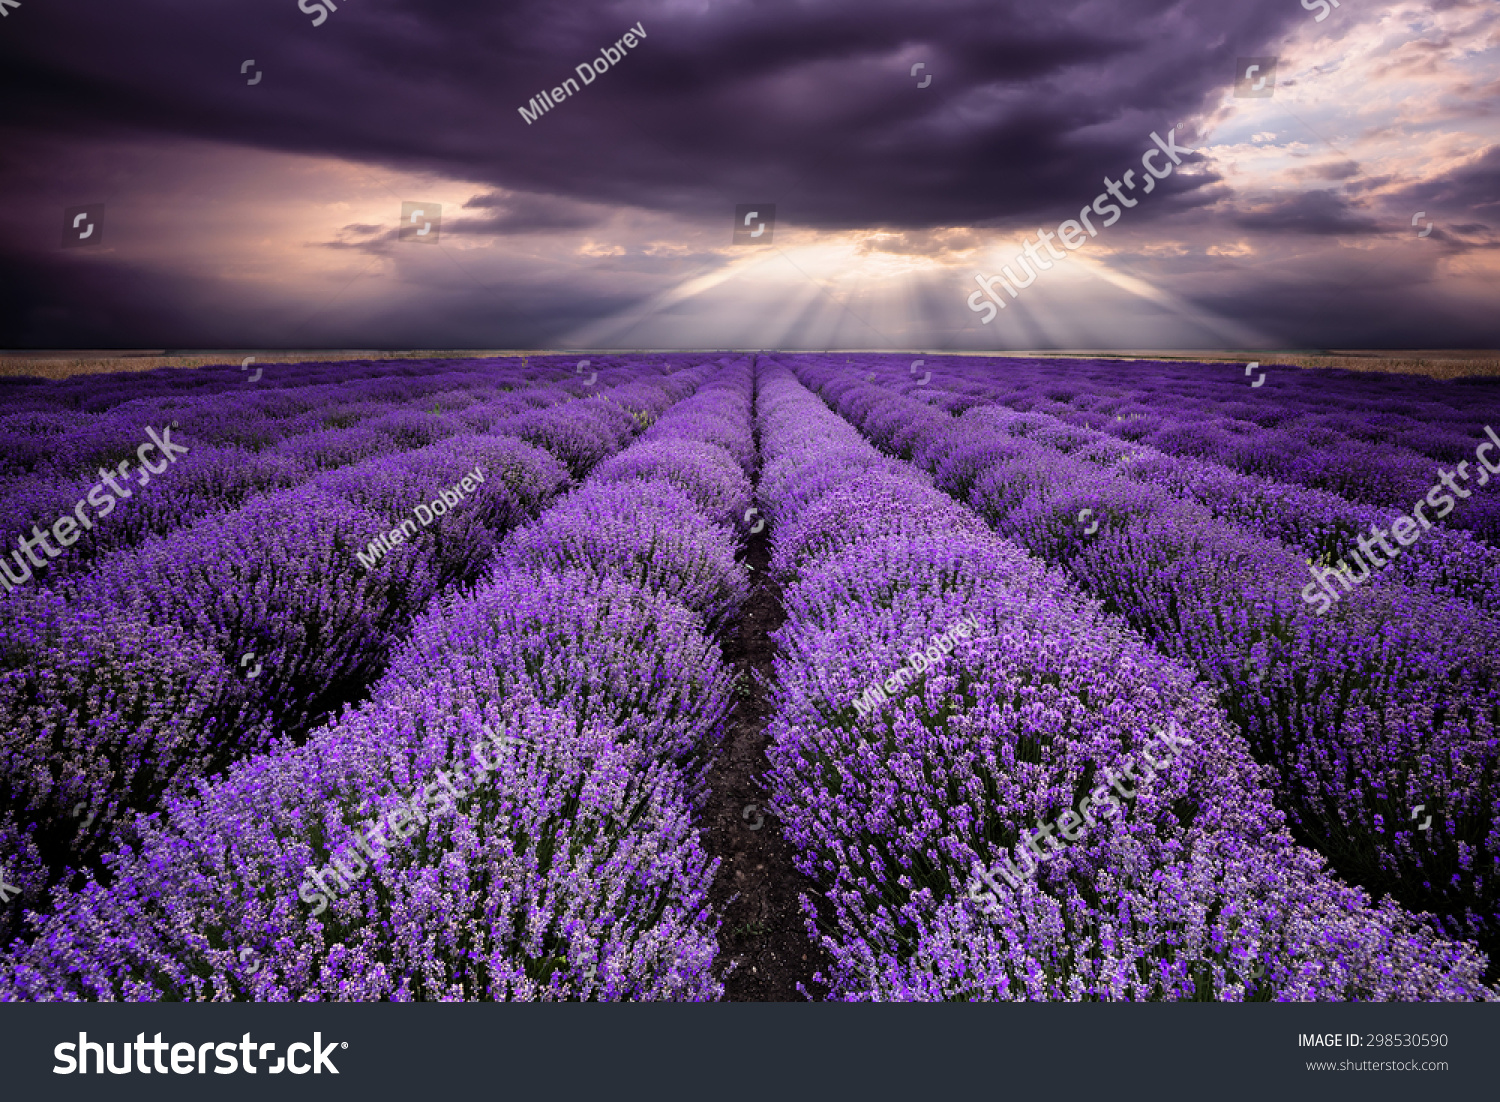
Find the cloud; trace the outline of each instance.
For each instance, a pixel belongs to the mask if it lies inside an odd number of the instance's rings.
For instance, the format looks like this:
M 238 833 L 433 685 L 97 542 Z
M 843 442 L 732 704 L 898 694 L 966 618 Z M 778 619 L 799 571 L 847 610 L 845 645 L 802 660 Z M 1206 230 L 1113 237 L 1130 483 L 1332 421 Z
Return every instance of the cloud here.
M 1436 208 L 1487 214 L 1500 222 L 1500 143 L 1485 149 L 1440 175 L 1403 189 L 1401 196 L 1409 204 L 1415 202 Z
M 1087 312 L 1102 294 L 1125 321 L 1143 300 L 1184 304 L 1182 331 L 1203 340 L 1210 313 L 1309 345 L 1375 317 L 1385 292 L 1354 282 L 1347 313 L 1287 310 L 1276 267 L 1288 258 L 1349 283 L 1347 242 L 1398 229 L 1423 208 L 1440 226 L 1423 258 L 1491 248 L 1500 192 L 1494 3 L 1344 5 L 1320 25 L 1295 2 L 1169 5 L 1156 0 L 930 0 L 771 0 L 719 3 L 508 0 L 505 5 L 341 3 L 319 27 L 290 0 L 251 6 L 79 0 L 80 6 L 33 5 L 7 23 L 0 95 L 24 107 L 0 123 L 0 343 L 262 345 L 320 340 L 452 346 L 462 331 L 493 347 L 596 331 L 627 334 L 631 312 L 670 311 L 699 342 L 724 343 L 759 326 L 811 340 L 836 331 L 831 315 L 808 327 L 831 293 L 859 284 L 883 312 L 912 311 L 904 341 L 993 340 L 963 310 L 976 253 L 1072 215 L 1173 126 L 1201 151 L 1090 247 L 1090 264 L 1117 266 L 1117 280 L 1081 275 L 1047 291 L 1023 335 L 1066 342 L 1094 335 Z M 516 109 L 569 76 L 638 20 L 646 36 L 608 71 L 528 126 Z M 775 251 L 753 264 L 729 240 L 736 203 L 776 203 Z M 106 201 L 105 248 L 58 251 L 62 209 Z M 399 204 L 410 199 L 444 204 L 436 249 L 397 243 Z M 1236 57 L 1281 56 L 1274 99 L 1231 98 Z M 755 299 L 795 317 L 745 316 L 739 295 L 752 272 L 784 282 Z M 1448 323 L 1409 314 L 1380 320 L 1430 344 Z M 239 66 L 250 57 L 264 77 L 250 87 Z
M 506 235 L 589 229 L 603 224 L 609 220 L 610 210 L 597 205 L 579 203 L 547 195 L 490 192 L 472 198 L 464 204 L 464 209 L 477 208 L 493 211 L 488 218 L 456 218 L 447 229 L 453 233 Z
M 1381 232 L 1381 227 L 1373 218 L 1357 210 L 1343 197 L 1333 191 L 1318 190 L 1305 192 L 1261 205 L 1257 208 L 1238 214 L 1233 221 L 1242 228 L 1266 232 L 1324 236 L 1373 234 Z
M 1304 168 L 1300 167 L 1292 169 L 1289 175 L 1294 179 L 1308 179 L 1328 181 L 1342 181 L 1358 176 L 1362 170 L 1354 160 L 1335 161 Z

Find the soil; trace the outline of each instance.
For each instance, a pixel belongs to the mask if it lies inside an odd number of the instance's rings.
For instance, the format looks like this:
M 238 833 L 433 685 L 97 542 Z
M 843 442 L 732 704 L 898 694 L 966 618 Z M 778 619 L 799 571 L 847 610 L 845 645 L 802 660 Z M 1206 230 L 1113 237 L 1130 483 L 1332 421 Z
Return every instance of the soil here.
M 782 837 L 779 819 L 765 806 L 771 794 L 763 779 L 769 765 L 765 752 L 769 742 L 766 726 L 772 711 L 765 687 L 772 683 L 774 646 L 768 635 L 785 621 L 779 586 L 766 575 L 770 557 L 768 530 L 749 536 L 747 562 L 751 566 L 752 592 L 742 612 L 739 629 L 725 640 L 725 657 L 739 677 L 742 690 L 709 779 L 712 796 L 702 818 L 706 850 L 722 862 L 709 896 L 723 920 L 719 933 L 720 955 L 715 971 L 724 980 L 726 1001 L 801 1001 L 824 998 L 828 989 L 811 978 L 818 971 L 829 972 L 832 960 L 809 938 L 798 895 L 811 891 L 812 883 L 794 870 L 791 847 Z

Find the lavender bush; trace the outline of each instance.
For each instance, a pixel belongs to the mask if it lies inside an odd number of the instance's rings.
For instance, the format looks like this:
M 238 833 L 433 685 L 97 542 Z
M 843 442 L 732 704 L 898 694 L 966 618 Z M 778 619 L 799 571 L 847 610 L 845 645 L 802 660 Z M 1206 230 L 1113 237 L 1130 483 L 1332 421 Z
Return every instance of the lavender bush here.
M 818 881 L 823 903 L 808 910 L 838 966 L 833 982 L 847 998 L 1485 998 L 1481 956 L 1440 938 L 1393 906 L 1371 907 L 1367 897 L 1326 877 L 1316 856 L 1294 845 L 1272 804 L 1267 780 L 1206 690 L 1013 546 L 965 525 L 960 507 L 912 477 L 905 495 L 914 512 L 926 508 L 927 526 L 837 541 L 798 564 L 786 553 L 788 624 L 780 634 L 772 758 L 777 800 L 803 870 Z M 1050 820 L 1134 752 L 1149 731 L 1172 723 L 1194 741 L 1180 768 L 1140 786 L 1125 812 L 1048 862 L 1035 881 L 985 915 L 966 892 L 976 866 L 988 866 L 1032 824 Z M 926 672 L 905 695 L 863 720 L 849 704 L 862 687 L 963 614 L 975 615 L 984 629 L 978 641 Z M 821 433 L 831 414 L 783 373 L 767 374 L 761 431 L 769 457 Z M 879 510 L 891 476 L 854 469 L 824 500 L 840 503 L 853 526 L 862 510 Z M 1388 967 L 1397 959 L 1412 966 L 1394 981 Z M 795 531 L 799 509 L 779 509 Z

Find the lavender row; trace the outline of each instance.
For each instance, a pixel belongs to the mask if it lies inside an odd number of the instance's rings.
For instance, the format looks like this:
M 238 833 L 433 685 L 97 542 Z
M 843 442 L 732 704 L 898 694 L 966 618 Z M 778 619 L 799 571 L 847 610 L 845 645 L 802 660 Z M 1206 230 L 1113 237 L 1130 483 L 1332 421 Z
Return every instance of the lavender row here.
M 823 368 L 809 368 L 803 375 L 884 449 L 909 452 L 947 490 L 1034 554 L 1063 567 L 1147 637 L 1221 688 L 1223 704 L 1259 759 L 1276 769 L 1277 795 L 1298 837 L 1323 853 L 1344 877 L 1416 910 L 1437 912 L 1449 933 L 1493 945 L 1497 923 L 1496 855 L 1500 852 L 1500 771 L 1495 734 L 1500 714 L 1492 657 L 1500 636 L 1492 616 L 1465 603 L 1401 585 L 1370 585 L 1343 595 L 1336 612 L 1319 619 L 1302 599 L 1310 566 L 1281 545 L 1251 535 L 1200 507 L 994 426 L 999 413 L 977 408 L 956 419 Z M 1438 813 L 1425 827 L 1417 806 Z
M 40 823 L 28 840 L 13 819 L 8 832 L 33 854 L 32 888 L 40 888 L 63 864 L 128 835 L 130 809 L 151 809 L 160 798 L 239 755 L 266 745 L 274 730 L 294 735 L 321 711 L 352 695 L 376 672 L 393 633 L 432 595 L 456 555 L 469 557 L 469 573 L 489 545 L 485 524 L 527 516 L 570 480 L 554 458 L 512 438 L 460 440 L 429 454 L 374 459 L 320 484 L 258 499 L 243 510 L 196 525 L 172 540 L 154 540 L 135 554 L 111 557 L 100 575 L 83 581 L 96 606 L 116 620 L 148 622 L 147 610 L 179 636 L 207 635 L 214 661 L 167 697 L 204 694 L 197 707 L 161 713 L 142 691 L 158 686 L 147 655 L 128 653 L 122 665 L 102 663 L 96 635 L 73 642 L 65 617 L 47 625 L 61 652 L 84 660 L 64 678 L 37 662 L 11 670 L 11 702 L 27 712 L 7 727 L 35 740 L 18 739 L 6 782 L 19 789 L 14 805 Z M 388 526 L 366 506 L 408 508 L 479 461 L 495 466 L 497 475 L 471 509 L 443 518 L 420 547 L 402 547 L 371 571 L 361 571 L 357 551 Z M 141 688 L 119 698 L 121 707 L 87 723 L 99 675 Z M 400 502 L 369 488 L 384 485 L 422 494 Z M 34 680 L 41 678 L 56 689 L 33 706 Z M 225 670 L 241 652 L 254 658 L 255 669 Z M 477 531 L 484 539 L 470 545 L 462 539 Z
M 21 377 L 0 378 L 0 391 L 8 399 L 6 408 L 16 410 L 101 412 L 124 402 L 142 399 L 221 394 L 246 387 L 249 376 L 242 366 L 227 363 L 184 370 L 168 366 L 141 372 L 125 371 L 79 375 L 62 380 Z M 406 379 L 431 375 L 453 363 L 447 360 L 344 360 L 260 365 L 260 370 L 274 373 L 265 383 L 278 388 L 312 387 L 322 384 Z
M 300 487 L 256 498 L 239 510 L 214 516 L 132 551 L 106 556 L 94 573 L 6 608 L 11 634 L 31 645 L 16 651 L 6 670 L 4 783 L 13 813 L 10 846 L 30 853 L 30 895 L 102 846 L 126 836 L 131 810 L 142 811 L 224 763 L 268 744 L 274 733 L 296 739 L 318 716 L 355 697 L 383 666 L 388 646 L 445 582 L 471 580 L 502 531 L 549 501 L 570 480 L 557 458 L 511 437 L 458 437 L 409 454 L 379 457 Z M 392 527 L 388 518 L 418 506 L 474 469 L 491 469 L 470 501 L 364 568 L 358 556 Z M 110 640 L 140 638 L 148 623 L 176 660 L 164 671 L 159 653 L 143 644 L 122 649 Z M 658 385 L 658 409 L 681 397 L 696 384 L 691 374 Z M 630 414 L 618 410 L 614 449 L 636 431 Z M 611 404 L 602 398 L 572 404 L 583 417 Z
M 0 438 L 9 474 L 0 490 L 0 502 L 20 491 L 22 503 L 49 482 L 57 486 L 54 496 L 75 492 L 92 481 L 101 464 L 111 470 L 118 459 L 132 457 L 144 424 L 169 424 L 201 450 L 225 449 L 235 456 L 290 452 L 291 460 L 302 459 L 292 439 L 306 434 L 315 459 L 320 436 L 361 425 L 396 436 L 412 435 L 411 420 L 426 417 L 438 423 L 486 430 L 495 420 L 537 405 L 554 403 L 568 396 L 583 397 L 658 369 L 640 364 L 634 372 L 611 372 L 603 387 L 594 389 L 577 376 L 558 377 L 542 385 L 524 382 L 519 371 L 449 372 L 424 380 L 384 380 L 346 385 L 322 385 L 299 390 L 258 388 L 237 394 L 129 403 L 105 415 L 16 415 L 0 418 Z M 0 505 L 4 516 L 17 511 L 12 505 Z
M 983 419 L 1009 431 L 1128 478 L 1164 489 L 1174 495 L 1192 498 L 1215 515 L 1265 537 L 1300 548 L 1315 564 L 1330 565 L 1346 560 L 1361 536 L 1377 528 L 1390 528 L 1394 518 L 1379 508 L 1350 501 L 1336 494 L 1235 471 L 1209 461 L 1168 454 L 1148 445 L 1119 440 L 1101 431 L 1070 423 L 1034 410 L 1019 414 L 1002 405 L 984 403 L 991 411 Z M 1488 608 L 1500 601 L 1500 551 L 1467 532 L 1435 524 L 1393 561 L 1385 577 Z M 880 377 L 893 388 L 932 407 L 958 413 L 975 408 L 971 400 L 949 401 L 953 395 L 914 385 L 911 379 L 883 371 Z M 1456 503 L 1461 513 L 1468 505 L 1450 496 L 1450 512 Z M 1472 460 L 1475 441 L 1469 441 L 1469 456 Z
M 435 403 L 433 411 L 392 407 L 402 399 L 339 401 L 315 414 L 309 412 L 287 417 L 262 417 L 220 400 L 227 408 L 194 411 L 184 431 L 181 420 L 163 430 L 189 442 L 187 454 L 174 458 L 172 476 L 145 491 L 127 472 L 129 462 L 113 463 L 121 442 L 142 435 L 139 423 L 130 431 L 123 422 L 106 433 L 111 460 L 94 475 L 78 478 L 39 474 L 13 477 L 8 491 L 0 492 L 0 514 L 9 528 L 22 534 L 52 526 L 57 518 L 79 513 L 88 526 L 64 559 L 53 563 L 9 551 L 10 561 L 0 558 L 10 588 L 29 582 L 33 567 L 50 566 L 46 577 L 86 570 L 95 556 L 134 545 L 150 534 L 161 535 L 200 516 L 237 507 L 254 494 L 298 485 L 319 471 L 423 445 L 467 431 L 484 431 L 499 418 L 573 397 L 568 388 L 548 384 L 507 393 L 467 410 L 459 395 L 447 392 L 444 408 Z M 233 426 L 232 434 L 211 428 L 216 424 Z
M 960 425 L 981 425 L 1040 445 L 1046 458 L 1057 452 L 1070 457 L 1069 478 L 1084 483 L 1102 472 L 1140 482 L 1149 489 L 1137 508 L 1147 500 L 1187 498 L 1205 507 L 1212 515 L 1267 538 L 1296 546 L 1308 555 L 1308 583 L 1303 588 L 1304 604 L 1316 610 L 1332 602 L 1319 596 L 1324 587 L 1312 579 L 1328 576 L 1330 565 L 1353 580 L 1443 598 L 1431 606 L 1431 616 L 1467 623 L 1486 620 L 1500 590 L 1500 553 L 1465 532 L 1449 530 L 1419 514 L 1425 527 L 1414 543 L 1404 539 L 1400 549 L 1384 544 L 1389 561 L 1371 556 L 1372 532 L 1390 538 L 1388 529 L 1413 524 L 1330 494 L 1230 471 L 1213 463 L 1171 456 L 1142 444 L 1130 444 L 1037 412 L 1018 413 L 1000 404 L 967 408 Z M 882 422 L 914 417 L 927 430 L 943 434 L 952 422 L 944 415 L 929 408 L 917 410 L 886 409 L 868 428 L 891 439 L 909 454 L 916 434 L 912 423 L 902 423 L 898 442 Z M 891 378 L 894 389 L 926 401 L 931 392 Z M 1452 494 L 1436 501 L 1438 518 L 1465 504 Z M 1421 505 L 1432 508 L 1437 492 L 1428 493 Z M 1458 498 L 1473 493 L 1453 484 Z M 967 468 L 958 492 L 968 491 Z M 1370 566 L 1387 567 L 1372 579 Z M 1076 518 L 1079 535 L 1085 534 L 1083 522 Z M 1037 487 L 1053 484 L 1040 476 Z M 1480 470 L 1480 486 L 1490 477 Z M 1434 491 L 1446 492 L 1440 481 Z
M 137 469 L 133 478 L 128 461 L 100 471 L 102 477 L 80 479 L 22 478 L 4 502 L 6 523 L 14 535 L 11 546 L 0 550 L 0 563 L 8 593 L 50 584 L 91 571 L 100 557 L 134 547 L 152 536 L 164 536 L 197 520 L 235 510 L 258 495 L 298 487 L 323 471 L 416 447 L 464 431 L 454 418 L 399 410 L 350 427 L 307 431 L 258 452 L 202 445 L 168 426 L 163 431 L 188 454 L 173 457 L 169 476 L 151 480 Z M 65 553 L 52 544 L 63 542 L 52 530 L 59 518 L 76 518 L 88 527 L 74 533 Z
M 1500 413 L 1500 380 L 1477 378 L 1442 381 L 1419 377 L 1322 369 L 1301 369 L 1271 362 L 1249 367 L 1239 364 L 1173 362 L 1006 358 L 1002 360 L 966 357 L 963 361 L 933 360 L 946 373 L 955 368 L 965 393 L 971 383 L 995 385 L 1012 400 L 1067 404 L 1074 412 L 1144 424 L 1166 409 L 1179 421 L 1239 422 L 1230 435 L 1261 429 L 1294 431 L 1319 444 L 1342 439 L 1396 448 L 1449 462 L 1464 458 L 1464 443 L 1483 422 Z
M 510 465 L 524 473 L 512 489 L 499 479 L 490 482 L 470 513 L 446 516 L 425 541 L 404 546 L 365 572 L 356 553 L 389 524 L 378 512 L 315 485 L 268 495 L 236 511 L 107 559 L 96 575 L 9 606 L 5 634 L 25 648 L 6 664 L 3 696 L 6 754 L 2 783 L 9 807 L 35 825 L 34 839 L 53 874 L 87 861 L 100 848 L 129 837 L 130 813 L 147 810 L 241 755 L 265 747 L 277 732 L 294 738 L 317 716 L 352 695 L 382 667 L 385 647 L 438 589 L 440 569 L 452 555 L 448 530 L 528 513 L 569 482 L 564 468 L 547 454 L 515 440 L 472 438 L 421 454 L 365 463 L 359 486 L 380 478 L 420 486 L 424 501 L 436 474 L 440 485 L 479 463 Z
M 148 612 L 159 620 L 183 623 L 231 657 L 253 652 L 279 671 L 258 682 L 255 696 L 279 725 L 295 729 L 324 702 L 307 696 L 306 687 L 365 678 L 345 662 L 379 663 L 385 620 L 422 605 L 443 576 L 456 568 L 443 533 L 458 522 L 445 519 L 419 554 L 408 549 L 383 559 L 381 569 L 360 574 L 356 567 L 357 551 L 389 527 L 370 507 L 404 513 L 484 460 L 511 474 L 483 487 L 483 502 L 463 515 L 497 522 L 554 494 L 560 479 L 549 456 L 501 436 L 500 451 L 476 451 L 474 438 L 406 456 L 397 450 L 415 448 L 456 429 L 454 424 L 435 424 L 424 415 L 400 411 L 388 417 L 397 424 L 379 434 L 356 425 L 333 438 L 293 441 L 308 466 L 330 468 L 369 457 L 339 473 L 329 472 L 295 488 L 254 498 L 240 509 L 212 516 L 126 554 L 106 556 L 92 574 L 71 579 L 62 592 L 76 601 Z M 578 422 L 608 451 L 618 450 L 638 431 L 632 413 L 612 403 L 612 393 L 566 406 L 551 423 Z M 655 384 L 651 398 L 661 409 L 691 390 L 691 380 Z M 526 436 L 529 424 L 554 412 L 544 407 L 508 417 L 495 427 Z M 412 495 L 405 501 L 367 491 L 387 483 Z M 307 640 L 323 654 L 317 660 L 304 653 Z M 638 385 L 625 396 L 641 401 Z
M 173 476 L 146 492 L 136 490 L 123 468 L 103 479 L 20 478 L 0 503 L 0 511 L 23 536 L 34 527 L 44 529 L 74 511 L 95 514 L 93 523 L 63 559 L 51 562 L 11 550 L 9 560 L 0 557 L 8 590 L 30 581 L 35 567 L 48 566 L 46 580 L 91 569 L 94 556 L 136 545 L 149 535 L 164 535 L 196 518 L 237 507 L 254 494 L 301 485 L 317 473 L 429 444 L 446 437 L 474 431 L 516 434 L 557 452 L 563 443 L 544 431 L 550 417 L 566 428 L 578 420 L 570 414 L 546 415 L 539 410 L 600 392 L 575 377 L 558 383 L 526 387 L 469 403 L 461 392 L 442 391 L 433 410 L 390 408 L 391 400 L 338 402 L 317 414 L 257 422 L 240 419 L 235 409 L 219 410 L 214 416 L 237 424 L 239 437 L 260 447 L 253 452 L 239 445 L 206 447 L 196 439 L 188 454 L 173 462 Z M 611 400 L 632 418 L 642 417 L 641 399 L 623 384 L 610 388 Z M 635 380 L 648 402 L 652 400 L 651 384 Z M 617 380 L 627 373 L 612 371 Z
M 1485 425 L 1500 422 L 1500 395 L 1493 379 L 1445 382 L 1266 366 L 1273 383 L 1254 389 L 1238 366 L 1203 364 L 1109 364 L 1098 361 L 1005 361 L 1005 383 L 992 380 L 996 364 L 968 361 L 933 361 L 943 383 L 960 405 L 975 398 L 1000 401 L 1021 412 L 1048 412 L 1070 423 L 1150 445 L 1169 454 L 1212 460 L 1244 472 L 1338 494 L 1380 508 L 1420 500 L 1435 480 L 1435 463 L 1469 459 Z M 1500 538 L 1500 502 L 1491 495 L 1471 502 L 1449 522 L 1493 543 Z M 1385 392 L 1383 400 L 1367 401 L 1369 392 Z
M 98 413 L 131 402 L 199 397 L 217 398 L 236 391 L 303 390 L 313 394 L 321 386 L 347 387 L 409 399 L 426 392 L 436 378 L 460 370 L 513 380 L 506 385 L 550 379 L 574 372 L 578 357 L 553 355 L 537 357 L 487 357 L 464 359 L 348 360 L 255 365 L 263 377 L 252 384 L 247 369 L 238 363 L 187 369 L 165 367 L 143 372 L 96 373 L 55 381 L 33 378 L 0 378 L 0 396 L 7 411 Z M 665 371 L 677 370 L 695 363 L 698 357 L 680 354 L 662 357 Z M 594 358 L 592 366 L 604 368 L 639 362 L 639 357 Z
M 128 452 L 142 424 L 176 422 L 183 433 L 202 443 L 258 451 L 287 436 L 318 429 L 346 427 L 354 421 L 399 407 L 443 409 L 537 384 L 518 366 L 478 363 L 414 378 L 354 379 L 301 387 L 244 384 L 230 392 L 134 398 L 103 411 L 25 412 L 9 407 L 0 421 L 0 448 L 4 453 L 0 476 L 84 474 Z M 554 369 L 545 381 L 555 386 L 569 377 Z
M 712 668 L 715 680 L 726 675 L 715 639 L 734 619 L 748 594 L 748 573 L 736 560 L 752 495 L 746 465 L 711 439 L 723 436 L 741 452 L 753 451 L 750 423 L 751 372 L 747 362 L 738 361 L 654 423 L 641 440 L 599 464 L 581 487 L 536 522 L 512 534 L 501 560 L 517 580 L 575 574 L 626 584 L 653 601 L 668 601 L 692 615 L 691 628 L 658 626 L 651 631 L 669 636 L 685 631 L 696 655 L 700 643 L 713 657 L 663 666 L 647 652 L 651 666 L 640 675 L 660 702 L 641 712 L 650 732 L 638 740 L 649 759 L 664 758 L 680 768 L 695 802 L 705 796 L 703 781 L 710 753 L 719 740 L 728 697 L 695 686 L 695 667 Z
M 721 993 L 708 971 L 715 947 L 705 894 L 714 870 L 689 825 L 692 764 L 716 738 L 729 708 L 729 676 L 706 628 L 723 589 L 744 589 L 743 569 L 732 562 L 733 532 L 713 524 L 657 467 L 649 477 L 604 472 L 506 540 L 491 576 L 476 590 L 421 619 L 368 702 L 294 747 L 246 762 L 192 799 L 173 800 L 161 821 L 146 820 L 141 850 L 112 858 L 114 884 L 75 893 L 8 970 L 10 994 L 23 998 L 710 999 Z M 657 424 L 730 419 L 748 382 L 741 367 L 739 385 L 709 386 Z M 517 747 L 481 784 L 461 751 L 486 740 Z M 371 821 L 390 822 L 403 839 L 360 858 L 352 828 Z M 455 796 L 416 811 L 407 796 L 446 785 Z M 689 465 L 681 483 L 706 491 Z M 622 522 L 601 534 L 600 517 Z M 701 584 L 717 570 L 719 586 Z
M 1484 958 L 1434 935 L 1388 902 L 1379 907 L 1325 875 L 1316 856 L 1291 844 L 1260 771 L 1203 686 L 1050 570 L 1000 538 L 908 465 L 880 455 L 781 368 L 764 373 L 760 406 L 766 466 L 759 492 L 773 521 L 773 570 L 786 582 L 787 625 L 779 632 L 772 759 L 775 797 L 801 870 L 821 884 L 822 903 L 807 912 L 838 967 L 831 979 L 838 995 L 850 999 L 1466 999 L 1490 996 L 1479 981 Z M 975 874 L 996 864 L 1026 831 L 1142 761 L 1152 731 L 1174 730 L 1190 747 L 1174 765 L 1124 784 L 1120 814 L 1099 821 L 1012 891 L 992 897 Z M 964 624 L 978 625 L 978 637 L 953 644 Z

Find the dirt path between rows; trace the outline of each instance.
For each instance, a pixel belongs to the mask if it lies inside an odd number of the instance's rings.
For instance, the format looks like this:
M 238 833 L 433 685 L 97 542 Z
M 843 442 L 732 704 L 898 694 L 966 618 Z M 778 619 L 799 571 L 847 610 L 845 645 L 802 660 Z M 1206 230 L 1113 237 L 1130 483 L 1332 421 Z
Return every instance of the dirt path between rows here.
M 772 683 L 774 645 L 768 635 L 785 620 L 778 586 L 767 577 L 770 552 L 767 530 L 749 536 L 747 561 L 752 568 L 752 592 L 742 612 L 738 631 L 725 640 L 725 657 L 739 676 L 742 687 L 724 742 L 710 774 L 711 799 L 704 815 L 706 851 L 723 861 L 709 897 L 724 920 L 719 936 L 721 952 L 715 971 L 724 979 L 728 1001 L 803 1001 L 824 996 L 827 988 L 812 981 L 813 973 L 831 968 L 830 958 L 809 940 L 798 897 L 812 885 L 793 868 L 791 847 L 782 839 L 779 821 L 766 806 L 770 793 L 763 780 L 768 764 L 764 751 L 769 743 L 766 727 L 772 710 L 762 686 Z

